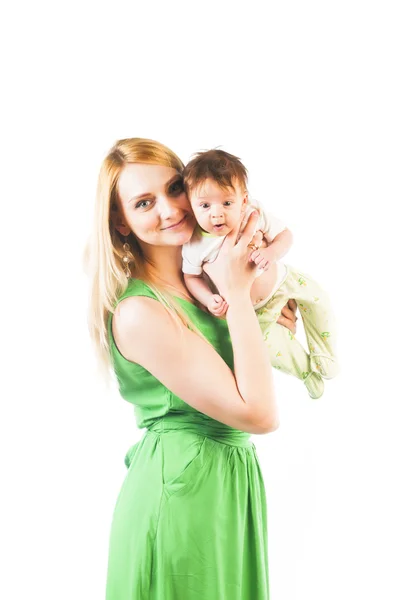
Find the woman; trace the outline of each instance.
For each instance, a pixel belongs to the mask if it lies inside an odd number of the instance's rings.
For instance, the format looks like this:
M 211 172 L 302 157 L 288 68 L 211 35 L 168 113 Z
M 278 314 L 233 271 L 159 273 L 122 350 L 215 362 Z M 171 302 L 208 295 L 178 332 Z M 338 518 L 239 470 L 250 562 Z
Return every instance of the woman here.
M 256 273 L 248 259 L 257 216 L 253 215 L 236 245 L 237 230 L 228 235 L 217 260 L 207 270 L 230 306 L 225 320 L 218 319 L 197 307 L 185 287 L 181 271 L 181 246 L 191 238 L 195 224 L 181 179 L 183 164 L 171 150 L 156 142 L 137 138 L 118 141 L 103 162 L 99 179 L 95 225 L 89 253 L 92 275 L 91 331 L 104 364 L 111 362 L 123 397 L 134 404 L 138 427 L 148 428 L 142 439 L 129 450 L 125 459 L 128 471 L 116 503 L 111 529 L 106 598 L 110 600 L 264 600 L 269 597 L 268 584 L 266 509 L 264 485 L 251 435 L 274 431 L 279 426 L 270 363 L 250 298 L 250 289 Z M 294 331 L 295 315 L 287 306 L 281 321 Z

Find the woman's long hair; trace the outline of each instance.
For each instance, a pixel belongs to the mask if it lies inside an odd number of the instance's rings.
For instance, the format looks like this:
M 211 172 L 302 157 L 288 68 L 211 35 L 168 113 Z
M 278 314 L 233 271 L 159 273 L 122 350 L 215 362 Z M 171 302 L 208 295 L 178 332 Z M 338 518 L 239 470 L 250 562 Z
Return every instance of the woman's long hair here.
M 172 167 L 182 174 L 184 166 L 180 159 L 167 147 L 156 141 L 139 138 L 131 138 L 117 141 L 104 160 L 100 169 L 95 206 L 93 231 L 86 249 L 85 258 L 86 267 L 90 280 L 89 314 L 88 318 L 90 334 L 93 340 L 101 367 L 106 375 L 111 365 L 110 346 L 108 336 L 108 325 L 109 315 L 113 313 L 118 299 L 127 288 L 128 278 L 124 271 L 123 256 L 126 254 L 122 247 L 126 240 L 130 245 L 132 261 L 130 267 L 132 277 L 144 279 L 164 306 L 179 323 L 189 327 L 198 333 L 196 328 L 182 310 L 173 296 L 159 285 L 152 283 L 146 271 L 145 259 L 139 245 L 132 232 L 125 240 L 116 229 L 111 216 L 111 211 L 117 204 L 117 188 L 120 174 L 127 163 L 137 163 Z

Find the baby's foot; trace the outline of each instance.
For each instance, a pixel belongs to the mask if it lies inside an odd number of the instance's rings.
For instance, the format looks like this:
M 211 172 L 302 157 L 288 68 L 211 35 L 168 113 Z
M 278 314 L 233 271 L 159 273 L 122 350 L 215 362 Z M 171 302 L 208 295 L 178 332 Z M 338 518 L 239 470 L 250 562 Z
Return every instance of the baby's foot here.
M 319 374 L 322 378 L 327 379 L 331 379 L 335 377 L 339 372 L 339 367 L 337 361 L 333 358 L 327 355 L 315 354 L 311 354 L 310 359 L 311 368 L 314 372 Z
M 323 394 L 324 390 L 324 383 L 322 378 L 317 372 L 312 372 L 305 376 L 304 383 L 309 394 L 312 399 L 316 399 L 320 398 Z

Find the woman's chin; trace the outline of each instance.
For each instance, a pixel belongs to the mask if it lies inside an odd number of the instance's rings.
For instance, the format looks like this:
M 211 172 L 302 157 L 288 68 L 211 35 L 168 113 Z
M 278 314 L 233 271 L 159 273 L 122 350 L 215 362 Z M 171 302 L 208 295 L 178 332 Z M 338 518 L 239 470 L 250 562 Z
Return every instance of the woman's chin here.
M 174 243 L 177 245 L 184 245 L 184 244 L 189 242 L 192 237 L 194 231 L 194 227 L 190 228 L 187 228 L 187 231 L 181 232 L 180 236 L 175 236 L 179 239 Z

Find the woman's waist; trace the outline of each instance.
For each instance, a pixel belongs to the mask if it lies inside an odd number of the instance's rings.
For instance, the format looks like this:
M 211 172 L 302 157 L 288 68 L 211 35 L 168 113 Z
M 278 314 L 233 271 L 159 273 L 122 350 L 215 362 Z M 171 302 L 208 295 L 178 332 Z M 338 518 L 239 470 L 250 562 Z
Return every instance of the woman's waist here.
M 198 434 L 222 443 L 233 446 L 250 447 L 253 445 L 250 439 L 249 433 L 234 429 L 199 412 L 171 412 L 147 426 L 148 431 L 159 434 L 166 433 L 170 431 L 178 431 Z

